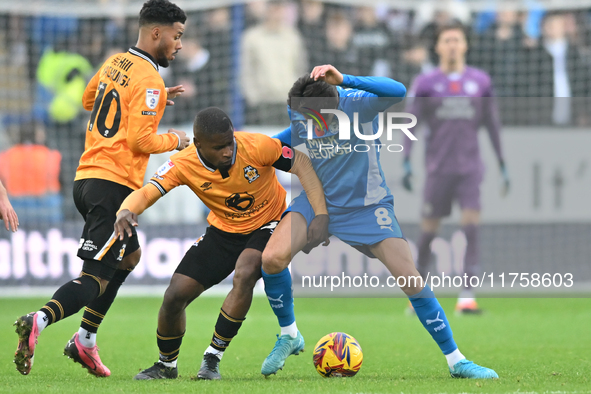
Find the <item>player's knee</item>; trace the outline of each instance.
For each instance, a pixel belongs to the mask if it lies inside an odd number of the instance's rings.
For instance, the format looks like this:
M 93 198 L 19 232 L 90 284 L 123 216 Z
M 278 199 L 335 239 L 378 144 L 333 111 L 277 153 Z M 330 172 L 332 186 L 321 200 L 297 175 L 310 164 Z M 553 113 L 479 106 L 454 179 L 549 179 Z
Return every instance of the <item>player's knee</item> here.
M 262 255 L 262 267 L 266 274 L 275 274 L 279 273 L 285 269 L 289 264 L 290 260 L 289 256 L 282 256 L 277 252 L 265 249 Z
M 193 286 L 181 285 L 175 285 L 174 278 L 173 280 L 165 292 L 162 307 L 163 311 L 173 314 L 180 312 L 186 308 L 189 304 L 203 292 L 203 287 L 196 282 L 198 286 L 192 285 Z
M 233 287 L 238 290 L 247 292 L 252 291 L 257 281 L 261 278 L 261 274 L 260 265 L 252 265 L 247 267 L 243 267 L 235 271 L 233 279 Z
M 183 293 L 169 287 L 165 292 L 161 309 L 165 314 L 175 314 L 180 312 L 185 309 L 188 303 L 188 298 Z

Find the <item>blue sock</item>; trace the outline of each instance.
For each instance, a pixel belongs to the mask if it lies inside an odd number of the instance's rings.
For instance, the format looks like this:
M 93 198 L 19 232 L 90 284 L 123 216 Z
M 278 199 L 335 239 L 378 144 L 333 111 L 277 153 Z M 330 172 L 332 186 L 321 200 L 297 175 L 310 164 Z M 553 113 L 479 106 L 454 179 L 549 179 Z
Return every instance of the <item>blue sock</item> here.
M 292 292 L 292 281 L 291 274 L 287 267 L 284 270 L 277 274 L 267 274 L 261 269 L 264 282 L 266 295 L 273 310 L 278 319 L 280 327 L 284 327 L 289 326 L 295 322 L 294 306 Z
M 426 284 L 422 291 L 409 298 L 418 318 L 437 343 L 444 355 L 450 354 L 457 349 L 452 332 L 444 311 L 429 286 Z

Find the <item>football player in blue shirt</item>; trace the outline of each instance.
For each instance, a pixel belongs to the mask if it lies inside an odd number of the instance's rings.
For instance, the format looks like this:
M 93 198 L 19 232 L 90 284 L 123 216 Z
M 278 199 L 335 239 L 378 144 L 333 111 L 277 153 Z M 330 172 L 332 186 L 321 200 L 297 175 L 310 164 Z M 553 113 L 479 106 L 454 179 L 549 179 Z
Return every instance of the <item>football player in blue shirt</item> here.
M 315 100 L 305 98 L 322 98 L 327 105 L 344 112 L 352 122 L 356 111 L 362 133 L 366 135 L 376 133 L 379 127 L 378 115 L 405 96 L 406 88 L 398 82 L 384 77 L 358 77 L 342 74 L 332 65 L 316 66 L 310 74 L 298 79 L 289 92 L 288 109 L 292 121 L 291 126 L 274 137 L 294 147 L 305 143 L 314 168 L 324 188 L 329 218 L 329 232 L 368 256 L 378 258 L 396 278 L 419 278 L 420 274 L 415 267 L 410 250 L 394 214 L 393 197 L 385 181 L 379 159 L 378 139 L 369 144 L 354 132 L 348 140 L 339 140 L 339 116 L 327 116 L 327 125 L 322 130 L 315 128 L 312 138 L 308 140 L 307 119 L 304 115 Z M 306 252 L 316 245 L 309 245 L 307 230 L 313 220 L 324 220 L 323 215 L 316 216 L 303 191 L 292 203 L 274 232 L 262 255 L 262 274 L 268 299 L 281 327 L 281 334 L 269 356 L 264 360 L 261 373 L 266 376 L 273 374 L 283 367 L 287 357 L 303 350 L 305 341 L 297 328 L 294 312 L 292 292 L 292 281 L 288 266 L 293 256 L 302 250 Z M 406 280 L 401 288 L 409 298 L 418 318 L 439 346 L 446 358 L 452 378 L 498 378 L 497 374 L 466 359 L 456 346 L 446 315 L 429 286 L 418 280 Z M 366 153 L 350 148 L 360 143 L 371 147 Z M 321 143 L 324 148 L 324 152 L 319 151 Z

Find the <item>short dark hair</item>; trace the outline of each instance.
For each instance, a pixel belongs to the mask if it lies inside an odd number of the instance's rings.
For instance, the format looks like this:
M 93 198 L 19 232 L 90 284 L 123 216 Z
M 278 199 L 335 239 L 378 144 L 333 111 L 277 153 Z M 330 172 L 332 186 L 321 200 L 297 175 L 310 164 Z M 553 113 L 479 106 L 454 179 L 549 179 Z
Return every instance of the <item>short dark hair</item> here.
M 335 99 L 325 103 L 327 107 L 336 108 L 338 104 L 338 98 L 339 96 L 336 87 L 322 80 L 315 80 L 307 73 L 296 80 L 289 91 L 288 96 L 287 105 L 292 106 L 294 102 L 298 108 L 291 108 L 297 111 L 302 107 L 306 106 L 305 100 L 292 100 L 295 98 L 324 98 Z
M 468 33 L 465 26 L 458 20 L 455 19 L 450 22 L 438 27 L 434 38 L 434 45 L 437 45 L 438 42 L 440 37 L 444 32 L 452 30 L 461 30 L 467 42 L 468 40 Z
M 185 23 L 186 19 L 186 15 L 184 11 L 176 5 L 167 0 L 150 0 L 145 2 L 140 12 L 139 23 L 140 27 L 153 24 L 172 25 L 176 22 Z
M 224 111 L 217 107 L 208 107 L 198 112 L 194 121 L 193 130 L 195 135 L 199 134 L 209 136 L 216 134 L 222 134 L 230 131 L 234 132 L 234 126 L 229 116 Z

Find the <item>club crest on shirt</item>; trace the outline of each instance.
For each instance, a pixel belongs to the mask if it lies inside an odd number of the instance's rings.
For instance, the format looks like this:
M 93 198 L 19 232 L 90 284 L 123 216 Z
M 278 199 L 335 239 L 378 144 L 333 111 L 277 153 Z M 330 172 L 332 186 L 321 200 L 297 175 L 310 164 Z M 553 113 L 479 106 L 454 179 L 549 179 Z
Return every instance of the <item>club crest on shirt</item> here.
M 464 90 L 467 94 L 472 95 L 476 94 L 478 91 L 478 85 L 475 81 L 471 80 L 468 80 L 464 82 Z
M 146 89 L 146 105 L 151 109 L 155 109 L 159 101 L 160 96 L 160 92 L 161 93 L 159 89 Z
M 248 180 L 249 184 L 253 182 L 260 177 L 260 174 L 259 174 L 257 169 L 249 165 L 245 167 L 244 168 L 244 177 Z

